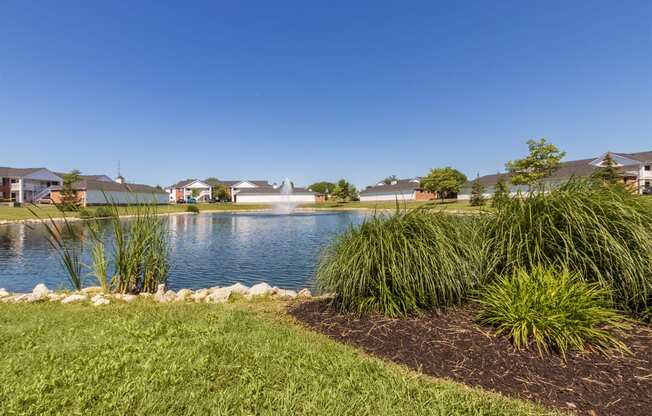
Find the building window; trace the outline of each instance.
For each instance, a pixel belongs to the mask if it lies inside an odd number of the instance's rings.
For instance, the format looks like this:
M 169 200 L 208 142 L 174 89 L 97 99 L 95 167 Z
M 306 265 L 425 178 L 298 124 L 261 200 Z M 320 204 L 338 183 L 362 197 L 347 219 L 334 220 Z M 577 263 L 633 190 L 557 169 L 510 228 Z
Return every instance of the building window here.
M 644 168 L 645 171 L 651 171 L 652 169 L 652 165 L 645 165 Z
M 18 182 L 18 179 L 16 179 L 12 178 L 10 181 L 10 183 L 14 184 Z

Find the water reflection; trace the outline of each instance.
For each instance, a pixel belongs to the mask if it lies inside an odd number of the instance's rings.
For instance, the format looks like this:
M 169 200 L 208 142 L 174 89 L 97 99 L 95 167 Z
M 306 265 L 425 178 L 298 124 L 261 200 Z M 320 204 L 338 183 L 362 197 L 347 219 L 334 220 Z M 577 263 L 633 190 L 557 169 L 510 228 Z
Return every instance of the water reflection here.
M 239 281 L 249 285 L 262 281 L 282 287 L 297 288 L 310 285 L 319 252 L 334 236 L 350 225 L 361 222 L 365 215 L 354 212 L 320 213 L 274 215 L 263 213 L 209 214 L 172 216 L 167 219 L 170 235 L 171 266 L 169 283 L 174 290 L 183 287 L 197 288 L 229 284 Z M 0 226 L 0 286 L 12 291 L 29 291 L 37 282 L 43 282 L 53 289 L 66 284 L 66 279 L 55 252 L 50 247 L 46 240 L 46 233 L 42 226 L 33 226 L 32 230 L 23 224 Z M 74 231 L 87 239 L 83 223 L 73 223 Z M 111 229 L 105 228 L 105 237 L 110 244 L 112 238 Z M 86 285 L 95 285 L 93 278 L 89 277 Z M 84 262 L 91 263 L 87 252 Z

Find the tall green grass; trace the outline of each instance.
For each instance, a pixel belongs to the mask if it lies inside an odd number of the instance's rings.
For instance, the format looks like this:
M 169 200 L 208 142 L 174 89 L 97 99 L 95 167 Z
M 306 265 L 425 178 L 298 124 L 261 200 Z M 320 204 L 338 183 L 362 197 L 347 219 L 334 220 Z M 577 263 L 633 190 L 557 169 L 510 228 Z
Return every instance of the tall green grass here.
M 40 215 L 39 208 L 34 205 L 26 208 L 38 219 L 45 229 L 47 234 L 47 241 L 57 254 L 60 263 L 64 269 L 68 280 L 73 289 L 78 290 L 82 288 L 84 283 L 83 264 L 84 240 L 79 229 L 75 228 L 68 219 L 63 211 L 63 223 L 54 219 L 49 215 L 44 216 Z
M 567 351 L 574 349 L 582 351 L 589 348 L 606 353 L 612 350 L 628 351 L 626 347 L 614 331 L 628 327 L 617 311 L 610 308 L 609 291 L 596 283 L 585 283 L 579 275 L 571 273 L 567 270 L 558 271 L 537 266 L 529 272 L 522 269 L 515 271 L 512 276 L 502 276 L 481 290 L 478 294 L 477 301 L 483 306 L 478 318 L 481 323 L 496 326 L 498 334 L 505 334 L 510 338 L 517 349 L 527 349 L 533 343 L 541 354 L 555 349 L 565 356 Z
M 540 266 L 565 267 L 578 274 L 588 282 L 595 282 L 610 292 L 614 303 L 617 307 L 638 313 L 650 307 L 652 299 L 652 211 L 643 199 L 617 187 L 596 187 L 585 181 L 576 180 L 568 183 L 548 193 L 536 192 L 526 197 L 517 197 L 508 199 L 486 224 L 484 232 L 485 243 L 484 256 L 491 276 L 512 275 L 516 269 L 532 270 Z
M 403 316 L 409 313 L 460 303 L 477 283 L 477 279 L 481 274 L 480 250 L 476 246 L 478 240 L 476 218 L 455 216 L 436 211 L 419 209 L 406 212 L 397 212 L 390 216 L 374 216 L 358 226 L 350 228 L 325 249 L 316 272 L 316 284 L 320 290 L 335 293 L 335 304 L 343 309 L 358 312 L 376 311 L 391 316 Z
M 110 285 L 112 290 L 123 293 L 155 292 L 158 285 L 162 283 L 166 283 L 169 266 L 168 236 L 164 218 L 158 216 L 156 204 L 134 204 L 127 207 L 126 213 L 133 217 L 128 220 L 121 220 L 118 204 L 110 203 L 106 210 L 107 217 L 103 225 L 108 221 L 108 226 L 113 235 L 113 244 L 111 248 L 111 254 L 113 269 Z M 98 251 L 93 268 L 101 271 L 105 260 Z M 94 227 L 94 234 L 97 244 L 103 244 L 102 234 L 98 232 L 98 228 Z

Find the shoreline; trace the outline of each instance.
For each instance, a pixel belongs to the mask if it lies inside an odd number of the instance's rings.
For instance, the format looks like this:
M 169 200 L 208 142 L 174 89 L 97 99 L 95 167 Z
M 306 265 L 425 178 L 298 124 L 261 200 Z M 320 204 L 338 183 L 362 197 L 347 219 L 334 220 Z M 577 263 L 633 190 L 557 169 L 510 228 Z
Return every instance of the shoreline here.
M 52 220 L 58 222 L 62 222 L 66 220 L 73 222 L 91 221 L 92 220 L 103 219 L 102 217 L 86 218 L 81 218 L 74 215 L 69 217 L 36 218 L 24 219 L 0 220 L 0 226 L 18 224 L 32 224 Z M 334 212 L 358 211 L 391 212 L 397 211 L 395 208 L 381 208 L 359 207 L 312 207 L 306 208 L 298 207 L 293 212 L 317 212 L 321 211 Z M 194 215 L 222 213 L 227 213 L 231 214 L 236 213 L 269 212 L 273 212 L 274 208 L 265 208 L 263 209 L 258 208 L 254 209 L 239 209 L 217 210 L 203 210 L 197 213 L 182 211 L 155 214 L 159 216 Z M 447 213 L 459 215 L 474 215 L 486 213 L 481 211 L 445 210 Z M 120 218 L 132 218 L 137 215 L 132 214 L 120 215 Z

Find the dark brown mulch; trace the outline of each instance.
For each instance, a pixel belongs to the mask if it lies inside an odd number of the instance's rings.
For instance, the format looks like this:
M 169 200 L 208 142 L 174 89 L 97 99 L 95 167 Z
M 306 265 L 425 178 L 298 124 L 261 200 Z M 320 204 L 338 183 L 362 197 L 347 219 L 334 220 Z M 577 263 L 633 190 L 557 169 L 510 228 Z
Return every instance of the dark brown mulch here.
M 593 353 L 567 355 L 566 361 L 556 354 L 549 354 L 542 357 L 535 351 L 516 351 L 506 338 L 493 336 L 490 329 L 473 323 L 475 311 L 473 306 L 451 309 L 442 314 L 433 314 L 405 319 L 389 319 L 378 315 L 359 317 L 341 314 L 319 301 L 299 303 L 290 309 L 290 314 L 311 328 L 338 340 L 357 346 L 374 355 L 400 363 L 427 374 L 493 390 L 511 396 L 534 401 L 565 410 L 575 410 L 582 414 L 648 416 L 652 415 L 652 332 L 648 326 L 634 326 L 625 340 L 633 355 L 609 357 Z

